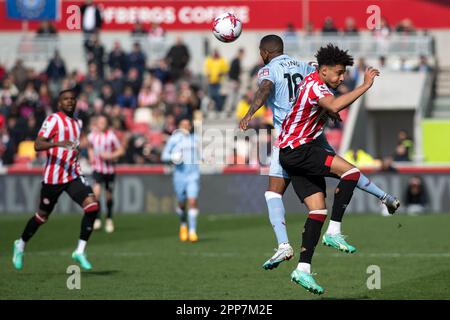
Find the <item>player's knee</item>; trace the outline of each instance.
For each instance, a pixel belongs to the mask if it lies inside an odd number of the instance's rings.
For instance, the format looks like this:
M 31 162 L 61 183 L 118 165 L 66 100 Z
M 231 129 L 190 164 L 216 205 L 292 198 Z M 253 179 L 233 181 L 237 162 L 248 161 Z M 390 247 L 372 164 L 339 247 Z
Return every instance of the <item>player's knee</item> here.
M 265 194 L 266 201 L 267 201 L 274 199 L 278 199 L 276 198 L 281 199 L 282 197 L 283 196 L 279 193 L 271 191 L 266 191 Z
M 319 221 L 323 223 L 326 219 L 327 215 L 327 209 L 321 209 L 319 210 L 313 210 L 308 213 L 308 218 Z
M 353 168 L 345 172 L 341 175 L 341 179 L 343 180 L 347 180 L 358 181 L 360 177 L 361 174 L 359 169 L 357 168 Z
M 84 213 L 88 214 L 93 213 L 97 213 L 100 209 L 99 203 L 96 201 L 86 205 L 83 207 Z

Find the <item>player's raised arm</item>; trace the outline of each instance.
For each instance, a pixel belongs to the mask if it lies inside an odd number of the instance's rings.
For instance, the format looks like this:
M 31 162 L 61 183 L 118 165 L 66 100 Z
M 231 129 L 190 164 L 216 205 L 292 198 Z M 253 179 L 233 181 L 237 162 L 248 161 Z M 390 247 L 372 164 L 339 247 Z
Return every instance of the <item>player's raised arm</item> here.
M 252 117 L 254 113 L 262 107 L 266 101 L 271 91 L 273 86 L 273 82 L 269 80 L 262 80 L 258 87 L 250 107 L 247 113 L 240 122 L 239 126 L 241 130 L 245 131 L 248 127 L 248 124 Z
M 339 112 L 349 106 L 368 90 L 372 85 L 376 76 L 379 76 L 380 72 L 376 69 L 370 67 L 365 70 L 364 80 L 363 84 L 351 91 L 338 97 L 332 95 L 328 95 L 321 98 L 318 101 L 319 106 L 331 112 L 335 113 Z

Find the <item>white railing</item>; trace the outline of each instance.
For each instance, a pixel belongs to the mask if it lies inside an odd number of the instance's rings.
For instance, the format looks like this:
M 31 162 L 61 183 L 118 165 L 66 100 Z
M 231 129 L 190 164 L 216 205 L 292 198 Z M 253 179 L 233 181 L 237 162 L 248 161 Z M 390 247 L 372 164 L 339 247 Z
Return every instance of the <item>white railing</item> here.
M 353 56 L 363 56 L 367 58 L 373 58 L 381 56 L 394 55 L 404 57 L 417 57 L 421 55 L 426 55 L 428 56 L 433 54 L 433 40 L 431 36 L 425 35 L 410 35 L 408 36 L 395 34 L 384 38 L 380 38 L 369 34 L 363 34 L 355 36 L 330 36 L 322 35 L 306 36 L 304 35 L 292 38 L 285 38 L 285 51 L 289 54 L 304 57 L 312 57 L 320 47 L 328 43 L 332 43 L 344 49 L 348 49 Z

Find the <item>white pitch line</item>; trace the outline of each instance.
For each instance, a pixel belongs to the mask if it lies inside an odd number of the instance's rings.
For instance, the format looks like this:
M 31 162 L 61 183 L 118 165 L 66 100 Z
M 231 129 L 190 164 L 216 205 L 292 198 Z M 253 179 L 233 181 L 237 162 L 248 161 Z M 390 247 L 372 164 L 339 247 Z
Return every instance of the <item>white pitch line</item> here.
M 346 258 L 350 256 L 352 257 L 369 258 L 450 258 L 450 252 L 446 253 L 356 253 L 351 255 L 343 253 L 336 252 L 332 253 L 316 253 L 315 256 L 327 256 L 335 258 L 344 257 Z M 174 254 L 180 254 L 186 256 L 200 256 L 209 258 L 224 257 L 236 257 L 240 256 L 251 257 L 263 257 L 271 255 L 265 253 L 257 254 L 253 253 L 253 254 L 233 252 L 184 252 L 174 252 Z M 158 253 L 149 251 L 141 252 L 119 252 L 115 251 L 110 253 L 106 252 L 92 252 L 91 256 L 101 256 L 124 257 L 134 257 L 155 256 L 160 254 Z M 70 251 L 37 251 L 26 253 L 28 255 L 51 256 L 51 255 L 64 256 L 70 256 Z

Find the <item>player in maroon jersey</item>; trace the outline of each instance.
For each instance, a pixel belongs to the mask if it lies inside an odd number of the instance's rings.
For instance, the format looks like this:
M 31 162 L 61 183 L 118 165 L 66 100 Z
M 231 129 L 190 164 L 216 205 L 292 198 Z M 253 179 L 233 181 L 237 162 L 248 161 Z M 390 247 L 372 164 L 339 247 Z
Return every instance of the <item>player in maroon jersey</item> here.
M 41 190 L 39 208 L 35 214 L 28 222 L 20 238 L 14 242 L 13 264 L 16 269 L 20 270 L 23 266 L 23 257 L 26 244 L 42 224 L 46 223 L 59 197 L 64 191 L 78 204 L 84 209 L 84 215 L 82 219 L 80 235 L 77 248 L 72 254 L 72 258 L 80 264 L 83 269 L 90 270 L 92 266 L 87 259 L 85 252 L 85 248 L 93 229 L 93 224 L 99 210 L 99 204 L 91 188 L 86 182 L 81 172 L 78 157 L 78 149 L 81 131 L 81 122 L 74 118 L 74 112 L 76 105 L 76 92 L 72 89 L 60 91 L 58 99 L 58 112 L 51 115 L 46 118 L 39 132 L 35 142 L 35 151 L 47 151 L 47 161 Z
M 309 212 L 302 236 L 302 246 L 298 268 L 292 272 L 291 279 L 313 293 L 321 294 L 325 291 L 318 285 L 311 274 L 311 262 L 315 247 L 319 240 L 323 223 L 326 219 L 327 213 L 325 202 L 326 189 L 325 176 L 338 177 L 340 181 L 336 189 L 329 228 L 322 238 L 322 243 L 348 253 L 352 253 L 357 250 L 345 241 L 340 229 L 341 223 L 345 210 L 351 199 L 360 176 L 360 171 L 351 164 L 333 152 L 325 149 L 317 143 L 316 138 L 321 135 L 329 113 L 337 113 L 349 106 L 372 86 L 375 77 L 379 75 L 379 71 L 370 67 L 366 70 L 363 84 L 352 91 L 338 97 L 334 96 L 330 89 L 335 89 L 343 82 L 346 67 L 353 65 L 353 58 L 346 52 L 330 44 L 319 49 L 316 55 L 319 70 L 308 75 L 301 83 L 296 101 L 291 110 L 283 121 L 281 133 L 278 140 L 280 151 L 280 163 L 290 176 L 294 189 L 301 201 L 307 205 Z

